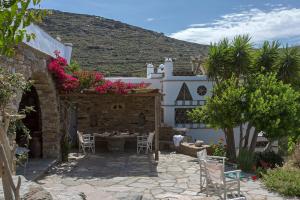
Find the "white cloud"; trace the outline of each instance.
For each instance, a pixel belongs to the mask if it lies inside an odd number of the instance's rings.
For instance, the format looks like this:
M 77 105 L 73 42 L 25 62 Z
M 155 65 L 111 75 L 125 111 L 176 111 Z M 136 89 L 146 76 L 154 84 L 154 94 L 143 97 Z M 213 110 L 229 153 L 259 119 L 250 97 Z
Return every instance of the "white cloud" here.
M 147 18 L 146 20 L 147 22 L 151 22 L 155 20 L 154 18 Z
M 248 34 L 252 37 L 252 41 L 256 43 L 260 43 L 265 40 L 281 40 L 299 44 L 300 42 L 300 9 L 296 8 L 279 7 L 271 9 L 273 10 L 265 11 L 255 8 L 245 11 L 224 15 L 219 19 L 207 24 L 191 24 L 188 28 L 172 34 L 170 36 L 177 39 L 204 44 L 210 44 L 210 42 L 216 42 L 225 37 L 230 39 L 239 34 Z

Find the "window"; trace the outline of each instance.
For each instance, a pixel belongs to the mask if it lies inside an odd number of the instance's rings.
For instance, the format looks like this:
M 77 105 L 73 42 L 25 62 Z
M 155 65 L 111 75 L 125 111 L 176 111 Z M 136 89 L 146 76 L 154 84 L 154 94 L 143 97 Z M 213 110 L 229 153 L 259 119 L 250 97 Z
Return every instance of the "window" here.
M 202 96 L 206 95 L 207 91 L 207 88 L 203 85 L 199 86 L 197 89 L 197 93 L 201 96 Z
M 193 121 L 192 120 L 188 118 L 187 113 L 188 111 L 192 111 L 193 108 L 175 108 L 175 124 L 193 124 Z
M 189 100 L 193 100 L 193 99 L 187 86 L 186 83 L 183 83 L 183 84 L 177 97 L 176 101 L 182 100 L 183 101 Z

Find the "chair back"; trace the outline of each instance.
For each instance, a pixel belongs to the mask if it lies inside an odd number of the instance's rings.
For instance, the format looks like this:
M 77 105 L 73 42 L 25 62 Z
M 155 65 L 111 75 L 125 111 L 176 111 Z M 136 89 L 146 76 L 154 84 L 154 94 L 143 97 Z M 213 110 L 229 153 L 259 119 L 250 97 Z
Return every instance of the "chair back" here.
M 203 160 L 202 158 L 201 162 L 203 162 L 205 168 L 206 174 L 206 178 L 208 182 L 211 182 L 215 184 L 224 184 L 224 168 L 223 163 L 217 162 L 219 161 L 209 160 Z
M 153 140 L 155 133 L 156 132 L 153 132 L 149 133 L 147 140 L 148 143 L 151 143 Z
M 83 136 L 82 132 L 77 131 L 77 133 L 78 139 L 80 143 L 83 143 Z
M 207 150 L 205 149 L 202 150 L 197 152 L 197 157 L 200 162 L 201 159 L 206 160 L 207 158 Z

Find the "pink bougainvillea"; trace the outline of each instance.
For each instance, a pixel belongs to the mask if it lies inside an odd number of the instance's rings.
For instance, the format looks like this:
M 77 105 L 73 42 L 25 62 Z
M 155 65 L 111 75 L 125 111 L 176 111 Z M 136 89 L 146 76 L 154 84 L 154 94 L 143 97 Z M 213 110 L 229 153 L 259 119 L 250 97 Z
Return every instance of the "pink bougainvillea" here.
M 79 84 L 79 83 L 78 79 L 77 79 L 71 75 L 66 73 L 65 70 L 66 66 L 68 65 L 66 59 L 63 59 L 65 58 L 59 56 L 59 51 L 55 51 L 56 58 L 52 59 L 49 64 L 48 66 L 48 70 L 52 73 L 54 74 L 63 90 L 70 91 L 75 89 L 78 88 Z
M 105 79 L 102 73 L 98 72 L 90 71 L 77 71 L 72 74 L 66 73 L 66 69 L 68 64 L 65 58 L 61 57 L 59 51 L 55 51 L 56 58 L 53 58 L 48 65 L 48 70 L 55 75 L 58 81 L 59 86 L 66 91 L 73 91 L 77 89 L 94 89 L 100 94 L 112 93 L 121 94 L 125 94 L 129 93 L 131 89 L 145 88 L 150 85 L 143 82 L 141 83 L 126 83 L 120 80 L 113 82 Z

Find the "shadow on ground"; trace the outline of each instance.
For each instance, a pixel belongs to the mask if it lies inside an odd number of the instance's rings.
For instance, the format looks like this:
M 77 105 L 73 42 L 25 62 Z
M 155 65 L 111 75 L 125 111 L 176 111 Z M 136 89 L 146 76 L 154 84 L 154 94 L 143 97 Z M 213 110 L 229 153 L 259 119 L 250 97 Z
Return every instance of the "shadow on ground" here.
M 157 163 L 154 159 L 154 156 L 151 154 L 147 155 L 143 154 L 138 155 L 133 153 L 104 153 L 90 154 L 83 156 L 82 154 L 74 153 L 71 157 L 70 161 L 66 163 L 61 163 L 56 166 L 51 168 L 45 176 L 53 174 L 60 175 L 64 177 L 69 177 L 81 179 L 95 179 L 93 178 L 110 179 L 116 177 L 129 177 L 141 176 L 156 177 L 158 176 L 157 169 Z

